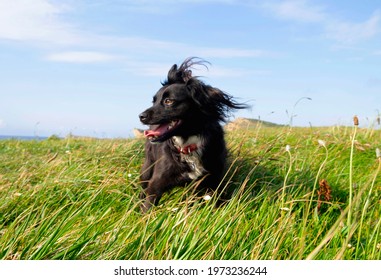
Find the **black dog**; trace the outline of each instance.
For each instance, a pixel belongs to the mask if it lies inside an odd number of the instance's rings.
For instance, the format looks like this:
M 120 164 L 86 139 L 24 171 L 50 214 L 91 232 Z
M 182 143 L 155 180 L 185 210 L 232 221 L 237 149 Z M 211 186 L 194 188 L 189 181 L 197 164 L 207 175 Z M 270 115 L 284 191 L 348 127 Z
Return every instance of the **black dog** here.
M 144 213 L 153 205 L 157 205 L 163 193 L 176 186 L 180 186 L 198 179 L 202 179 L 199 185 L 202 189 L 215 190 L 218 186 L 224 174 L 225 162 L 227 153 L 223 130 L 220 123 L 226 119 L 230 110 L 246 108 L 248 106 L 234 102 L 232 97 L 218 89 L 205 84 L 192 75 L 190 68 L 194 65 L 205 65 L 205 61 L 198 61 L 194 58 L 189 58 L 182 63 L 179 68 L 175 63 L 169 71 L 167 79 L 153 98 L 153 105 L 138 116 L 143 124 L 150 125 L 150 129 L 143 134 L 148 138 L 145 146 L 146 156 L 141 175 L 143 190 L 140 198 L 145 200 L 141 208 Z

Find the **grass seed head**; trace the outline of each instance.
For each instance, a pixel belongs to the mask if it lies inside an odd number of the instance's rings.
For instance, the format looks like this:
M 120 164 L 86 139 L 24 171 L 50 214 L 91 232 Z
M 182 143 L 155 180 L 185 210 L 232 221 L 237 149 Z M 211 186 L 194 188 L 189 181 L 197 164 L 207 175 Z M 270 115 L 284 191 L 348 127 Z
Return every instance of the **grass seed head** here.
M 359 125 L 359 120 L 356 114 L 353 119 L 354 125 L 357 126 Z
M 318 195 L 318 204 L 317 208 L 319 212 L 323 201 L 326 202 L 327 202 L 331 201 L 332 197 L 331 194 L 332 190 L 326 179 L 322 179 L 319 183 L 319 190 L 317 191 Z

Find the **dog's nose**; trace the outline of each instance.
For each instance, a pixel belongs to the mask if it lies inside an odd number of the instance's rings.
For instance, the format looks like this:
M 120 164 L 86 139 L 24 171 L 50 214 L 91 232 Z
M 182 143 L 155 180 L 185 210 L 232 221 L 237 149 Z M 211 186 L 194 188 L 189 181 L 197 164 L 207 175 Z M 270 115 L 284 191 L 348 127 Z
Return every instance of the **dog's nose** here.
M 148 116 L 149 115 L 145 112 L 144 112 L 140 114 L 139 117 L 141 122 L 143 122 L 147 120 Z

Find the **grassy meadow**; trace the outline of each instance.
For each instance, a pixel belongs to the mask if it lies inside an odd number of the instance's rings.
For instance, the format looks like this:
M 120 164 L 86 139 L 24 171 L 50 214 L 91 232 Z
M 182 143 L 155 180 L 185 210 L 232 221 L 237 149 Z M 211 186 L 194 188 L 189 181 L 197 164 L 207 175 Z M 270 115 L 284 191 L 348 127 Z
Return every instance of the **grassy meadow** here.
M 311 128 L 267 127 L 259 123 L 249 129 L 240 128 L 227 132 L 226 139 L 230 151 L 228 171 L 220 188 L 233 193 L 230 201 L 219 207 L 215 207 L 216 196 L 207 201 L 192 193 L 192 185 L 175 189 L 160 200 L 160 205 L 145 215 L 139 213 L 139 170 L 143 160 L 143 139 L 118 139 L 106 140 L 79 138 L 51 139 L 40 141 L 0 140 L 0 259 L 103 259 L 198 259 L 381 259 L 381 130 L 372 128 L 346 127 Z

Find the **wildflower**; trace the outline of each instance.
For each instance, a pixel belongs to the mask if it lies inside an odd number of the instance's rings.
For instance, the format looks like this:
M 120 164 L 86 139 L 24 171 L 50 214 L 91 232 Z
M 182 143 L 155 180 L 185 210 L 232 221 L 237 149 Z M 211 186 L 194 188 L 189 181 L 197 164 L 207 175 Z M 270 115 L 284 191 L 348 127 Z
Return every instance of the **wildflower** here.
M 71 151 L 70 150 L 66 150 L 65 153 L 70 155 L 71 153 Z
M 290 152 L 291 148 L 291 146 L 290 145 L 286 145 L 285 150 L 286 148 L 286 152 Z
M 131 176 L 133 175 L 129 173 L 127 176 L 129 178 L 133 177 Z
M 376 246 L 377 249 L 381 249 L 381 243 L 378 243 Z
M 354 125 L 357 126 L 359 125 L 359 120 L 356 114 L 353 119 Z
M 376 148 L 376 156 L 377 158 L 381 158 L 381 150 L 378 148 Z
M 210 195 L 206 195 L 202 198 L 206 201 L 209 201 L 212 197 Z
M 318 143 L 319 145 L 323 147 L 326 147 L 326 142 L 324 140 L 320 140 L 319 138 Z

